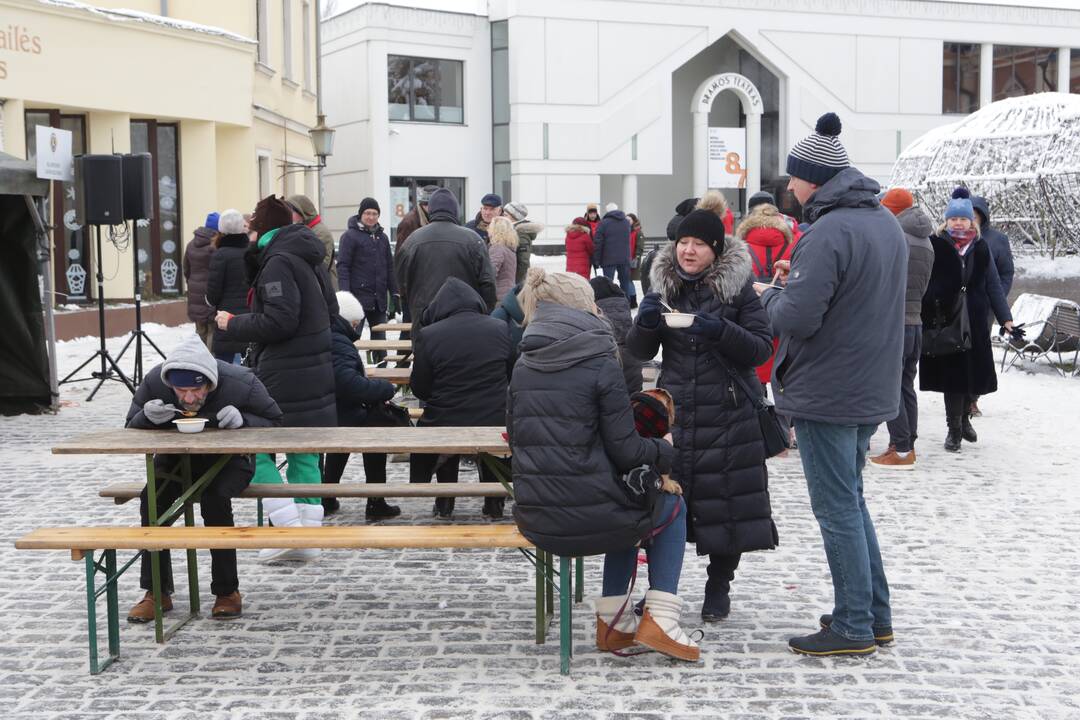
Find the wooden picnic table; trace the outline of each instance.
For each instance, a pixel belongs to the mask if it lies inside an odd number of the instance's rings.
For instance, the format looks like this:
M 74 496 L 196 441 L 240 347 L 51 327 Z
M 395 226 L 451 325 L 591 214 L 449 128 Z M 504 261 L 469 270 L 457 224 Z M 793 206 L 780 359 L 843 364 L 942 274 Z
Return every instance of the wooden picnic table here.
M 121 428 L 92 432 L 53 446 L 52 453 L 61 455 L 106 454 L 145 454 L 147 483 L 149 526 L 162 525 L 165 519 L 182 515 L 186 526 L 194 526 L 193 501 L 218 474 L 232 455 L 260 453 L 347 453 L 360 452 L 454 454 L 476 455 L 489 464 L 509 491 L 504 471 L 489 456 L 507 457 L 510 453 L 501 426 L 486 427 L 322 428 L 243 428 L 232 430 L 207 429 L 199 433 L 181 433 L 177 431 Z M 155 639 L 160 644 L 199 613 L 198 574 L 195 549 L 187 549 L 189 614 L 167 631 L 163 625 L 160 553 L 150 551 L 152 584 L 155 608 Z M 180 481 L 182 492 L 172 506 L 159 515 L 156 501 L 159 473 L 166 480 Z M 190 455 L 215 455 L 220 456 L 200 478 L 192 477 Z M 180 461 L 170 474 L 155 472 L 154 459 L 155 454 L 177 455 Z
M 373 351 L 377 350 L 386 351 L 410 351 L 414 348 L 411 340 L 362 340 L 355 341 L 354 345 L 358 350 L 365 351 Z
M 371 326 L 371 330 L 375 332 L 410 332 L 412 327 L 412 322 L 388 322 Z
M 411 367 L 365 367 L 365 375 L 370 378 L 375 378 L 384 379 L 396 385 L 408 385 L 410 381 L 411 371 Z

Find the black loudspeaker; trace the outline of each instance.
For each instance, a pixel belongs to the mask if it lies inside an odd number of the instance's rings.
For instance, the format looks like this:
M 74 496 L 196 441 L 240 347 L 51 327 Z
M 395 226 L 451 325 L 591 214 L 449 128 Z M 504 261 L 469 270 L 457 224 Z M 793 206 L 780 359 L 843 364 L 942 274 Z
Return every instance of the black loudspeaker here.
M 153 206 L 152 159 L 150 153 L 138 153 L 122 155 L 123 197 L 123 217 L 129 220 L 150 219 L 154 217 Z
M 76 222 L 82 225 L 117 225 L 124 221 L 123 198 L 122 161 L 120 155 L 83 155 L 75 157 Z

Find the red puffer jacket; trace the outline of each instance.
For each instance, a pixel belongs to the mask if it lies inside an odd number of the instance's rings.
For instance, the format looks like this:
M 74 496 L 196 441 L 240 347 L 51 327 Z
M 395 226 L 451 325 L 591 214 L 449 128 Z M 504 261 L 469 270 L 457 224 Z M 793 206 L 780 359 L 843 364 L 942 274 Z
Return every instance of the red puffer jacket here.
M 772 268 L 777 260 L 790 260 L 797 239 L 785 217 L 772 205 L 760 205 L 739 224 L 736 235 L 746 241 L 750 251 L 755 279 L 762 282 L 771 282 L 776 271 Z M 755 369 L 759 379 L 763 384 L 769 382 L 778 340 L 774 338 L 773 342 L 774 350 L 768 361 Z
M 593 239 L 589 227 L 582 218 L 576 218 L 573 223 L 567 226 L 565 239 L 566 253 L 566 271 L 576 273 L 587 279 L 590 277 L 591 259 L 594 249 Z

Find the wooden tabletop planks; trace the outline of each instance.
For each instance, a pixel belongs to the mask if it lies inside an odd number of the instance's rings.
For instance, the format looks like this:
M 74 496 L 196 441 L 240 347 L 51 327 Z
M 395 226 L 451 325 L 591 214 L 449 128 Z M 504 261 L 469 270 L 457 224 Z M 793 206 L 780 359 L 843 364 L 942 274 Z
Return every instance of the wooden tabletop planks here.
M 354 342 L 354 346 L 359 350 L 364 351 L 372 351 L 376 350 L 389 351 L 411 351 L 413 347 L 411 340 L 366 340 L 362 339 Z
M 284 427 L 219 430 L 210 429 L 194 434 L 186 434 L 170 429 L 157 430 L 117 429 L 92 432 L 58 444 L 51 449 L 54 454 L 208 454 L 292 453 L 341 453 L 364 452 L 449 454 L 468 454 L 485 453 L 498 456 L 510 456 L 509 448 L 503 437 L 504 428 L 499 426 L 485 427 L 438 427 L 308 428 Z
M 377 324 L 371 327 L 371 330 L 375 332 L 409 332 L 412 327 L 412 322 L 388 322 L 386 323 Z

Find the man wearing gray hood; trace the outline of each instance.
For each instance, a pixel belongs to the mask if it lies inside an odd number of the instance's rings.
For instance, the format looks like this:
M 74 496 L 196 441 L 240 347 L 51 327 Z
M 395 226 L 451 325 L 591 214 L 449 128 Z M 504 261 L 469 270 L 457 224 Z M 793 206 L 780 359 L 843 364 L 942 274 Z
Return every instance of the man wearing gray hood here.
M 153 430 L 174 430 L 173 419 L 184 417 L 206 418 L 208 427 L 226 430 L 244 427 L 268 427 L 280 424 L 282 413 L 261 382 L 250 369 L 216 360 L 197 337 L 191 336 L 180 343 L 161 364 L 148 372 L 137 390 L 127 414 L 126 427 Z M 247 487 L 254 473 L 254 464 L 250 455 L 233 455 L 202 493 L 199 505 L 206 527 L 232 527 L 233 523 L 231 500 Z M 211 589 L 216 598 L 211 617 L 222 619 L 240 617 L 241 597 L 239 593 L 235 550 L 211 550 L 212 566 Z M 154 620 L 150 553 L 143 552 L 139 586 L 148 592 L 129 612 L 129 622 L 144 623 Z M 172 610 L 173 583 L 169 551 L 161 551 L 162 606 L 164 611 Z M 156 498 L 158 518 L 180 497 L 182 489 L 177 481 L 159 485 Z M 189 455 L 192 477 L 198 477 L 209 470 L 220 455 Z M 162 454 L 154 457 L 155 474 L 172 472 L 182 456 Z M 140 513 L 143 526 L 149 526 L 149 505 L 147 488 L 140 495 Z M 168 519 L 168 525 L 175 521 L 175 516 Z
M 869 459 L 873 464 L 886 469 L 909 470 L 914 468 L 916 461 L 914 449 L 918 423 L 918 397 L 914 384 L 922 347 L 922 321 L 921 316 L 922 300 L 929 282 L 934 261 L 934 251 L 929 237 L 934 233 L 933 224 L 928 215 L 919 207 L 913 207 L 913 196 L 905 188 L 893 188 L 882 198 L 882 205 L 894 214 L 905 234 L 908 247 L 907 283 L 906 288 L 903 363 L 901 378 L 901 399 L 896 418 L 887 422 L 889 437 L 889 447 L 885 452 Z

